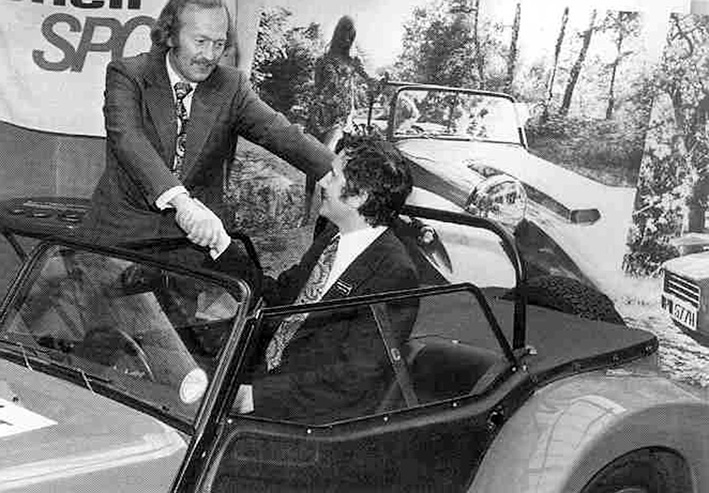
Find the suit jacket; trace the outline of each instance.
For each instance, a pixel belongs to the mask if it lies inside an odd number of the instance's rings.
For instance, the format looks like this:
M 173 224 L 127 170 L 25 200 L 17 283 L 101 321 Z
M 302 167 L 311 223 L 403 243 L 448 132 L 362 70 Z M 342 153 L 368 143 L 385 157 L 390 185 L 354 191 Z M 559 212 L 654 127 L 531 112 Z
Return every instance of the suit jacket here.
M 183 234 L 174 221 L 174 211 L 158 211 L 154 202 L 164 191 L 181 184 L 168 169 L 173 164 L 177 127 L 173 95 L 166 68 L 166 52 L 154 47 L 150 52 L 109 63 L 107 69 L 104 111 L 106 130 L 106 168 L 94 192 L 92 208 L 83 225 L 83 230 L 90 240 L 107 243 L 118 241 Z M 218 66 L 208 78 L 197 85 L 193 97 L 187 131 L 187 140 L 182 182 L 190 192 L 219 213 L 226 178 L 225 171 L 233 160 L 238 134 L 264 147 L 306 173 L 318 179 L 328 172 L 334 155 L 313 137 L 303 133 L 300 126 L 290 124 L 282 114 L 276 112 L 258 98 L 244 73 L 234 67 Z
M 285 348 L 280 367 L 268 373 L 263 362 L 265 348 L 280 320 L 273 320 L 260 335 L 262 343 L 258 356 L 260 364 L 252 379 L 255 414 L 272 418 L 318 423 L 370 414 L 376 408 L 393 377 L 393 372 L 371 311 L 366 307 L 347 311 L 311 313 Z M 405 248 L 389 228 L 354 260 L 322 298 L 327 300 L 418 287 L 417 272 Z M 275 278 L 263 278 L 263 298 L 271 306 L 293 303 L 323 251 L 337 230 L 330 228 L 317 237 L 300 262 Z M 418 309 L 418 301 L 388 304 L 388 309 L 395 337 L 399 344 L 409 337 Z M 216 268 L 234 273 L 244 264 L 227 250 L 217 262 Z

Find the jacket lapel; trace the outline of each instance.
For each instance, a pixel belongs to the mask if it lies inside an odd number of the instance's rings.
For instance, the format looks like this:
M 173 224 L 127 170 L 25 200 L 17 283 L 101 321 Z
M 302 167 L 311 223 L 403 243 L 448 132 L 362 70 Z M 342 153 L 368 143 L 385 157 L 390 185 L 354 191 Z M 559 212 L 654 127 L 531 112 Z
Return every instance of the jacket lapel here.
M 204 147 L 206 141 L 214 126 L 217 115 L 227 99 L 226 94 L 229 88 L 225 88 L 221 68 L 217 67 L 211 75 L 204 81 L 198 84 L 191 104 L 190 117 L 187 130 L 187 142 L 184 166 L 184 179 L 188 178 Z
M 174 110 L 173 93 L 169 81 L 165 64 L 166 52 L 154 49 L 149 52 L 149 61 L 144 75 L 146 105 L 163 147 L 163 156 L 168 164 L 174 156 L 175 144 L 177 129 L 177 122 Z
M 375 276 L 379 260 L 383 254 L 380 246 L 386 241 L 388 241 L 388 235 L 393 234 L 390 230 L 386 230 L 355 259 L 340 276 L 325 294 L 322 299 L 326 300 L 358 295 L 362 284 L 369 279 Z

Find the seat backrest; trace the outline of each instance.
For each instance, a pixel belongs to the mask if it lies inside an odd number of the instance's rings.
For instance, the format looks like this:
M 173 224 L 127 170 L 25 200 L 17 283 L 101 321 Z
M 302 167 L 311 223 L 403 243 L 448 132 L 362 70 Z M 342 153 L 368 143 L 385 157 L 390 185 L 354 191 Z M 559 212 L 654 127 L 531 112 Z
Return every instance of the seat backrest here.
M 418 350 L 410 366 L 410 370 L 415 390 L 421 402 L 430 402 L 442 400 L 468 395 L 478 381 L 487 371 L 490 367 L 503 358 L 501 354 L 490 350 L 440 338 L 433 338 L 425 342 L 424 346 Z
M 413 384 L 413 388 L 420 403 L 440 401 L 470 394 L 484 375 L 497 363 L 504 359 L 502 354 L 487 349 L 475 347 L 438 337 L 421 337 L 412 339 L 402 345 L 401 351 Z M 394 378 L 376 411 L 380 413 L 390 411 L 405 407 L 400 387 Z

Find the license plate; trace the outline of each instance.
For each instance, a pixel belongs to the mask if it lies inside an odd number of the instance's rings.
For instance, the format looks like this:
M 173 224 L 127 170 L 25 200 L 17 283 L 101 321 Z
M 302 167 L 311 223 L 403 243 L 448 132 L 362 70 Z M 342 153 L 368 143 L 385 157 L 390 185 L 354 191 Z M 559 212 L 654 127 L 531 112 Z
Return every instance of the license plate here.
M 662 300 L 662 307 L 670 314 L 671 318 L 683 326 L 693 330 L 697 330 L 697 318 L 698 312 L 696 308 L 681 300 L 663 293 Z

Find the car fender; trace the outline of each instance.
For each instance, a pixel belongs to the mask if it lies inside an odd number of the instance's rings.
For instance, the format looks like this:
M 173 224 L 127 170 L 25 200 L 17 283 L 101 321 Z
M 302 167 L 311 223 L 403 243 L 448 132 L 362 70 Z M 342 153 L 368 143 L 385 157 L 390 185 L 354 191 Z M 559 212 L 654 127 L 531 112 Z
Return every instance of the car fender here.
M 709 440 L 709 404 L 688 391 L 660 376 L 638 376 L 619 369 L 573 376 L 550 384 L 538 390 L 504 425 L 484 456 L 469 491 L 479 493 L 567 493 L 580 492 L 596 473 L 617 458 L 629 452 L 649 447 L 662 447 L 675 452 L 687 461 L 694 485 L 694 491 L 709 491 L 709 450 L 705 445 Z

